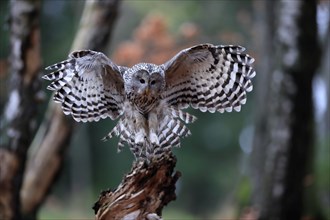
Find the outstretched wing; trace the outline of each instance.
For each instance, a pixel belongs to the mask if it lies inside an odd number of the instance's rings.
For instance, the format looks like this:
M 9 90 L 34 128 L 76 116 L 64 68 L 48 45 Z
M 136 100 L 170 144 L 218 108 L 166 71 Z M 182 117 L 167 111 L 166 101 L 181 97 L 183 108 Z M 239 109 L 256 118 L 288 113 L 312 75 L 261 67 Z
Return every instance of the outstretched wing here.
M 215 46 L 211 44 L 202 44 L 183 50 L 170 60 L 163 65 L 165 73 L 166 86 L 167 86 L 165 97 L 166 101 L 171 105 L 180 108 L 184 108 L 191 106 L 204 112 L 206 111 L 213 112 L 217 111 L 222 112 L 226 111 L 231 112 L 233 108 L 236 111 L 240 111 L 241 107 L 246 101 L 246 93 L 252 91 L 253 88 L 251 80 L 256 74 L 251 66 L 254 61 L 249 55 L 242 53 L 245 49 L 240 46 Z
M 124 97 L 124 84 L 121 72 L 125 71 L 125 67 L 117 66 L 102 53 L 89 50 L 74 51 L 69 55 L 68 59 L 59 63 L 50 66 L 45 69 L 53 72 L 43 76 L 44 79 L 54 81 L 46 88 L 55 91 L 54 100 L 61 103 L 63 111 L 67 115 L 71 114 L 75 120 L 79 122 L 96 121 L 108 117 L 114 119 L 122 114 L 122 105 Z

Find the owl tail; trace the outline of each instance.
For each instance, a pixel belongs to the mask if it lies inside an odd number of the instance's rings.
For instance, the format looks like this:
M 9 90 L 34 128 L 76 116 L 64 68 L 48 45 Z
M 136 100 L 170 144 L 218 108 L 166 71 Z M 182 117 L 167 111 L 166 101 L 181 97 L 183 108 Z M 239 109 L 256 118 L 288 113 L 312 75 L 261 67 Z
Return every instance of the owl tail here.
M 157 155 L 160 151 L 166 151 L 171 149 L 171 147 L 180 147 L 180 138 L 183 138 L 188 136 L 191 135 L 191 132 L 183 122 L 188 123 L 186 124 L 194 122 L 197 118 L 194 116 L 175 108 L 170 108 L 170 112 L 171 114 L 165 116 L 161 123 L 160 127 L 159 128 L 159 139 L 160 141 L 159 148 L 155 150 Z
M 134 138 L 131 134 L 130 136 L 130 131 L 126 128 L 128 128 L 128 126 L 125 120 L 121 118 L 116 125 L 108 134 L 108 135 L 103 138 L 102 137 L 102 141 L 106 141 L 110 139 L 115 136 L 119 136 L 119 139 L 117 147 L 117 151 L 120 152 L 123 148 L 126 142 L 127 143 L 132 146 L 134 142 Z
M 113 129 L 101 140 L 106 141 L 115 136 L 119 136 L 118 149 L 117 147 L 119 153 L 127 142 L 130 147 L 130 149 L 137 159 L 140 158 L 148 158 L 154 155 L 158 155 L 164 153 L 162 152 L 170 151 L 172 147 L 180 147 L 180 139 L 191 135 L 190 131 L 184 123 L 188 124 L 194 122 L 197 118 L 194 116 L 175 108 L 169 108 L 169 112 L 160 120 L 157 134 L 158 134 L 159 143 L 158 147 L 153 145 L 146 140 L 145 144 L 142 146 L 135 144 L 134 128 L 130 127 L 130 123 L 125 118 L 121 118 Z
M 150 144 L 150 143 L 146 141 L 143 145 L 139 145 L 135 144 L 135 139 L 134 130 L 130 125 L 129 121 L 125 118 L 121 118 L 118 122 L 116 126 L 108 133 L 108 135 L 103 138 L 102 137 L 102 141 L 106 141 L 110 139 L 115 136 L 119 136 L 119 139 L 117 147 L 117 151 L 119 154 L 125 145 L 127 143 L 131 151 L 134 155 L 136 159 L 146 158 L 147 159 L 153 155 L 153 149 Z

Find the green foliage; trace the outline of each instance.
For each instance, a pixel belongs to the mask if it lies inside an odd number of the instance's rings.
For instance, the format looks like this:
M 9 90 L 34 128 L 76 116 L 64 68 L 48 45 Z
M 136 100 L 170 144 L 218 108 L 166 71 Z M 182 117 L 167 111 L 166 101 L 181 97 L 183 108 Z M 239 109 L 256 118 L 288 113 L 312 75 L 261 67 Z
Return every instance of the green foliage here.
M 251 197 L 252 190 L 252 186 L 249 177 L 244 176 L 240 182 L 239 185 L 238 189 L 236 193 L 237 198 L 237 202 L 238 200 L 240 204 L 240 207 L 246 207 L 249 205 Z
M 7 56 L 9 52 L 9 31 L 8 27 L 9 11 L 9 6 L 8 1 L 0 1 L 0 43 L 1 47 L 0 48 L 0 59 L 5 59 Z
M 165 209 L 162 217 L 164 218 L 162 219 L 167 219 L 172 220 L 170 219 L 190 220 L 200 220 L 200 217 L 197 217 L 181 210 L 176 209 L 175 207 L 171 208 L 171 204 L 170 207 L 171 209 Z
M 317 201 L 321 201 L 317 204 L 322 206 L 323 215 L 328 219 L 330 219 L 330 203 L 328 199 L 329 199 L 330 191 L 330 137 L 326 136 L 323 140 L 320 140 L 320 142 L 316 149 L 317 149 L 316 156 L 315 164 L 316 174 L 316 189 L 313 189 L 316 191 Z M 317 210 L 320 207 L 316 207 Z

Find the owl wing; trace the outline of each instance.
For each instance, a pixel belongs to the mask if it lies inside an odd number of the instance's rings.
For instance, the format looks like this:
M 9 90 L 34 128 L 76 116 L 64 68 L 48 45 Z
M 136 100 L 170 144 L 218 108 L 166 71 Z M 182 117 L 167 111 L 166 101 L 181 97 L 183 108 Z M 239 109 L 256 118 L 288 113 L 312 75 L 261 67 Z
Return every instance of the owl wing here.
M 44 79 L 54 81 L 46 88 L 55 91 L 54 100 L 62 104 L 63 112 L 67 115 L 71 114 L 75 120 L 84 122 L 97 121 L 109 117 L 115 119 L 122 114 L 122 105 L 124 97 L 124 82 L 121 73 L 125 71 L 126 67 L 121 67 L 116 65 L 102 53 L 89 50 L 71 52 L 67 60 L 58 63 L 45 68 L 53 72 L 43 76 Z
M 240 46 L 216 46 L 209 44 L 202 44 L 183 50 L 170 60 L 163 65 L 167 89 L 164 96 L 167 102 L 171 105 L 182 109 L 189 106 L 202 111 L 216 112 L 214 111 L 225 112 L 223 111 L 231 112 L 233 108 L 236 111 L 240 111 L 241 107 L 246 101 L 246 93 L 252 91 L 253 87 L 251 80 L 256 74 L 251 65 L 255 61 L 249 55 L 242 53 L 245 49 Z

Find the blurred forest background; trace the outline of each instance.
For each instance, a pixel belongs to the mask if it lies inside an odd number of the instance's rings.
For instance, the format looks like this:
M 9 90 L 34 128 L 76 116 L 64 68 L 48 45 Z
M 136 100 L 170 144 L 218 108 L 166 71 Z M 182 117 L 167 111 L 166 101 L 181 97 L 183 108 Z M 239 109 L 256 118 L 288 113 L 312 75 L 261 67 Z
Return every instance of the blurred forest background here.
M 201 43 L 226 44 L 236 44 L 244 46 L 249 54 L 256 59 L 255 66 L 257 75 L 254 81 L 254 91 L 248 95 L 248 101 L 240 113 L 211 114 L 188 110 L 199 118 L 195 123 L 189 126 L 193 135 L 183 140 L 182 148 L 173 150 L 178 160 L 176 169 L 183 173 L 177 185 L 177 200 L 169 204 L 163 211 L 163 219 L 230 219 L 242 216 L 250 219 L 262 215 L 264 199 L 272 200 L 263 194 L 272 191 L 274 195 L 283 189 L 276 184 L 276 177 L 290 174 L 303 172 L 303 180 L 297 178 L 303 189 L 303 209 L 301 214 L 308 219 L 330 219 L 330 190 L 329 83 L 330 79 L 329 24 L 329 1 L 310 1 L 308 8 L 315 6 L 315 13 L 305 14 L 307 22 L 299 23 L 299 27 L 306 26 L 307 35 L 315 40 L 315 44 L 305 41 L 308 52 L 300 48 L 301 44 L 284 40 L 305 33 L 291 27 L 290 21 L 285 23 L 290 13 L 296 16 L 295 11 L 309 10 L 305 6 L 297 9 L 291 2 L 306 4 L 307 1 L 264 1 L 260 0 L 178 1 L 124 0 L 118 4 L 117 18 L 114 22 L 110 43 L 101 49 L 117 64 L 129 66 L 139 62 L 163 63 L 182 49 Z M 101 190 L 116 187 L 125 173 L 129 171 L 133 160 L 132 155 L 126 147 L 119 155 L 116 151 L 117 138 L 106 142 L 100 141 L 115 124 L 110 118 L 96 123 L 72 123 L 73 130 L 61 151 L 63 155 L 63 164 L 53 186 L 36 214 L 39 219 L 92 219 L 94 216 L 91 208 Z M 40 49 L 42 64 L 37 78 L 44 74 L 44 67 L 65 59 L 72 49 L 86 1 L 44 0 L 40 2 Z M 1 137 L 0 144 L 3 149 L 10 149 L 11 137 L 8 130 L 8 102 L 14 82 L 11 73 L 10 61 L 13 48 L 11 41 L 11 4 L 16 1 L 0 0 L 0 7 L 0 81 Z M 47 82 L 43 82 L 38 94 L 36 121 L 27 153 L 27 158 L 34 157 L 34 163 L 42 159 L 33 156 L 38 150 L 42 128 L 37 129 L 50 112 L 47 110 L 52 94 L 46 90 Z M 296 152 L 289 149 L 296 144 L 284 144 L 293 134 L 285 124 L 299 119 L 297 128 L 308 128 L 307 135 L 298 136 L 301 148 Z M 310 89 L 304 89 L 307 95 L 300 97 L 301 102 L 297 106 L 293 95 L 300 87 L 295 85 L 298 77 L 306 78 Z M 299 70 L 299 65 L 308 70 L 309 77 L 293 73 L 289 85 L 286 80 L 292 69 Z M 298 154 L 305 151 L 300 164 L 289 156 L 282 158 L 286 154 Z M 296 109 L 311 109 L 307 117 L 296 114 Z M 295 165 L 283 173 L 275 173 L 292 161 Z M 292 53 L 300 53 L 298 61 L 291 65 Z M 0 176 L 5 172 L 3 159 L 0 170 Z M 310 22 L 313 15 L 315 19 L 314 26 Z M 310 70 L 307 65 L 313 66 Z

